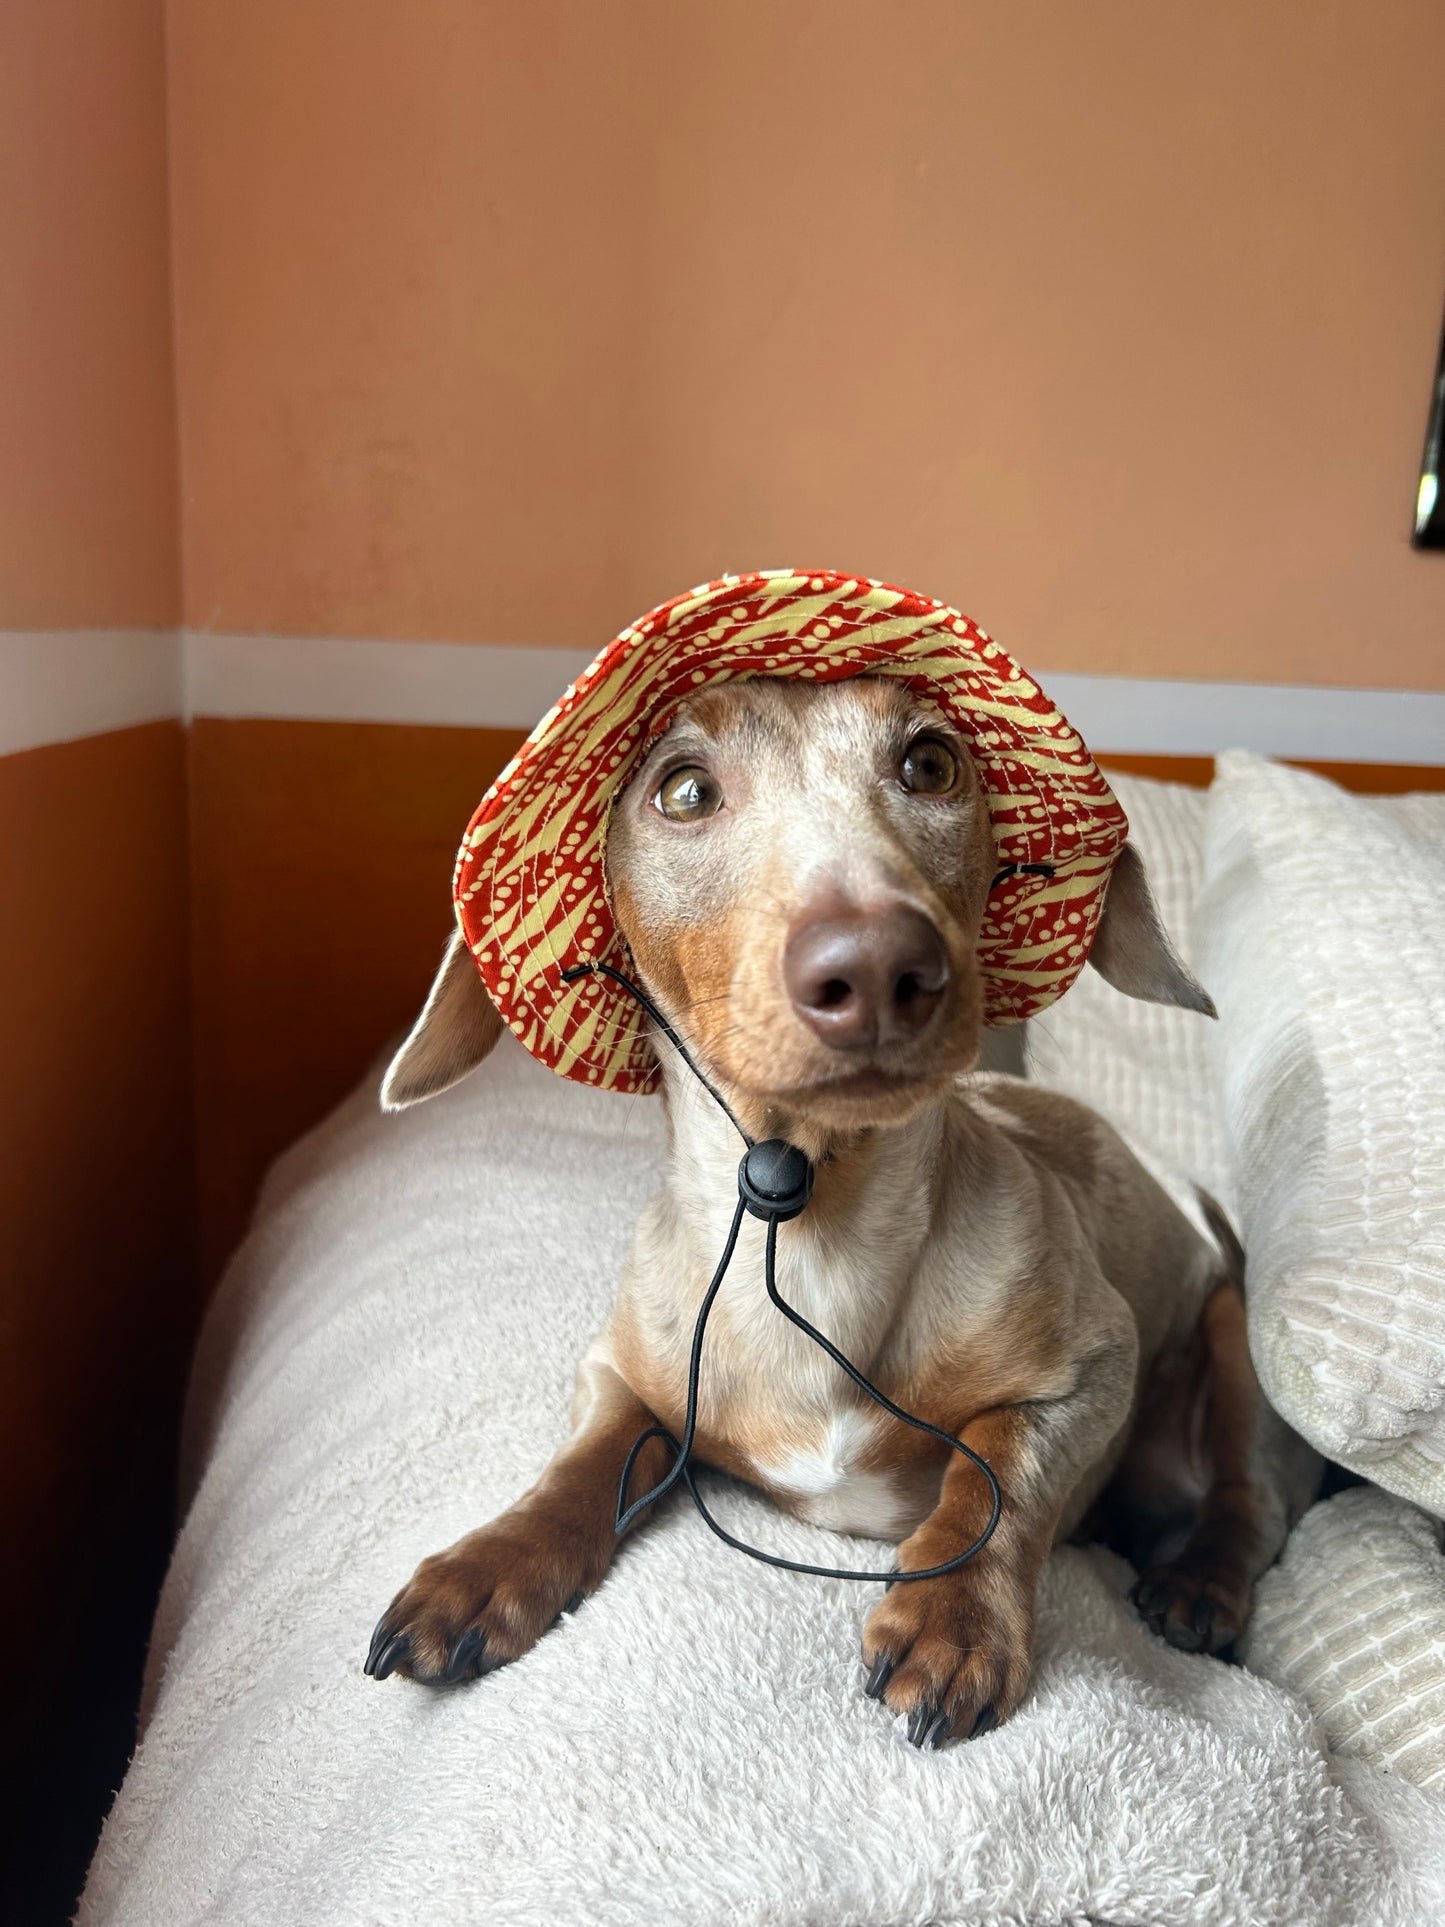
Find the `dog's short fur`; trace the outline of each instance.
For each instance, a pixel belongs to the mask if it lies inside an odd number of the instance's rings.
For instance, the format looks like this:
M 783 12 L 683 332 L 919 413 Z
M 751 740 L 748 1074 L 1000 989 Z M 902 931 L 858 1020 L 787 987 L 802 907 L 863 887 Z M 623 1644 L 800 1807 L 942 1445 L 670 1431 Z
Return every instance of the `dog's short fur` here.
M 1175 1646 L 1221 1652 L 1242 1629 L 1253 1584 L 1315 1488 L 1319 1463 L 1264 1405 L 1248 1359 L 1238 1246 L 1207 1199 L 1197 1222 L 1162 1190 L 1109 1127 L 1081 1105 L 1020 1080 L 977 1072 L 983 1004 L 976 940 L 996 861 L 985 798 L 962 741 L 897 682 L 861 679 L 827 687 L 774 679 L 732 683 L 685 706 L 614 806 L 607 853 L 612 904 L 640 976 L 755 1137 L 788 1137 L 818 1164 L 812 1206 L 779 1236 L 779 1289 L 891 1397 L 987 1456 L 1003 1490 L 1003 1517 L 984 1551 L 952 1575 L 889 1588 L 863 1626 L 868 1691 L 904 1715 L 918 1744 L 984 1730 L 1016 1709 L 1030 1682 L 1036 1585 L 1052 1544 L 1079 1529 L 1104 1531 L 1141 1566 L 1139 1609 Z M 635 1438 L 654 1421 L 680 1431 L 692 1323 L 736 1205 L 737 1134 L 663 1043 L 658 1045 L 671 1140 L 665 1186 L 640 1221 L 614 1313 L 581 1365 L 571 1437 L 531 1491 L 494 1522 L 422 1564 L 378 1626 L 368 1670 L 432 1681 L 466 1680 L 520 1656 L 608 1570 L 620 1468 Z M 769 1306 L 760 1288 L 762 1226 L 749 1220 L 710 1325 L 701 1383 L 698 1457 L 761 1487 L 783 1507 L 824 1525 L 895 1542 L 902 1570 L 945 1563 L 979 1534 L 989 1512 L 987 1484 L 957 1453 L 887 1417 Z M 388 1074 L 383 1101 L 396 1109 L 453 1083 L 489 1051 L 502 1025 L 456 937 L 425 1010 Z M 1163 933 L 1137 854 L 1123 850 L 1090 961 L 1123 992 L 1213 1013 Z M 699 771 L 704 809 L 682 822 L 662 813 L 658 792 L 682 768 Z M 646 1491 L 671 1461 L 657 1441 L 644 1451 L 630 1490 Z

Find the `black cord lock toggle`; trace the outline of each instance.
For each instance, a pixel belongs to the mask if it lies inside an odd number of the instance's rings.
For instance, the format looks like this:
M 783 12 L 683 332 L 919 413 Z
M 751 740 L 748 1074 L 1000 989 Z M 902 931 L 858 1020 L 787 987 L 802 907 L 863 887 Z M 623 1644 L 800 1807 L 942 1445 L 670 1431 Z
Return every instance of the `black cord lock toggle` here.
M 770 1139 L 751 1145 L 742 1158 L 738 1171 L 738 1183 L 741 1200 L 750 1214 L 767 1222 L 786 1222 L 798 1217 L 806 1207 L 811 1197 L 814 1183 L 814 1166 L 802 1151 L 784 1139 Z

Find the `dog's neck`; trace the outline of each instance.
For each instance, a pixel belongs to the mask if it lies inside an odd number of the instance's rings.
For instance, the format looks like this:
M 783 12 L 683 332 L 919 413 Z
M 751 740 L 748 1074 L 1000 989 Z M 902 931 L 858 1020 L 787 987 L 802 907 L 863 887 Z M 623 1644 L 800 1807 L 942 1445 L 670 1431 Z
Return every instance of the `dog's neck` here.
M 803 1218 L 809 1226 L 830 1238 L 869 1242 L 886 1232 L 902 1253 L 928 1236 L 940 1173 L 946 1099 L 930 1101 L 903 1124 L 884 1128 L 825 1133 L 728 1093 L 743 1125 L 755 1138 L 784 1137 L 806 1153 L 815 1166 L 814 1198 Z M 669 1188 L 685 1219 L 697 1225 L 703 1242 L 716 1242 L 716 1226 L 726 1223 L 737 1203 L 737 1170 L 745 1148 L 733 1123 L 691 1071 L 664 1044 L 659 1052 L 669 1132 Z

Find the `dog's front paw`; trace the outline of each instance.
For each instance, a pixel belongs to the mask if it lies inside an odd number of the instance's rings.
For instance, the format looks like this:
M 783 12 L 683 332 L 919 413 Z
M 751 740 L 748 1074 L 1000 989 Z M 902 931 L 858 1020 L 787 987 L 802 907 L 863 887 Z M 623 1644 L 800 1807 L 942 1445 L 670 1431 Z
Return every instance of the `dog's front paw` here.
M 1009 1717 L 1025 1696 L 1031 1673 L 1035 1600 L 1006 1571 L 969 1568 L 939 1578 L 894 1584 L 866 1622 L 863 1643 L 867 1694 L 908 1718 L 907 1737 L 915 1746 L 936 1748 L 951 1738 L 976 1738 Z
M 505 1516 L 422 1562 L 378 1623 L 363 1670 L 378 1680 L 396 1672 L 427 1683 L 452 1684 L 475 1678 L 525 1654 L 558 1617 L 596 1585 L 598 1574 L 587 1566 L 581 1536 L 560 1524 L 519 1512 Z

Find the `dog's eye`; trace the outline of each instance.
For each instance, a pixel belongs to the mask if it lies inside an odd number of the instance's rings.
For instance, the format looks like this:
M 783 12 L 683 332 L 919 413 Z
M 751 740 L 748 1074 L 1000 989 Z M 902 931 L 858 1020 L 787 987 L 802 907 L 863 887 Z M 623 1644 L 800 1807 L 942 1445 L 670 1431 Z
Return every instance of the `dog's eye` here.
M 938 738 L 922 736 L 910 745 L 902 761 L 900 773 L 904 788 L 915 793 L 938 795 L 951 791 L 958 778 L 958 762 L 952 751 Z
M 654 798 L 655 806 L 665 817 L 677 822 L 691 822 L 714 814 L 721 807 L 722 791 L 714 778 L 703 768 L 690 766 L 676 770 L 664 779 Z

